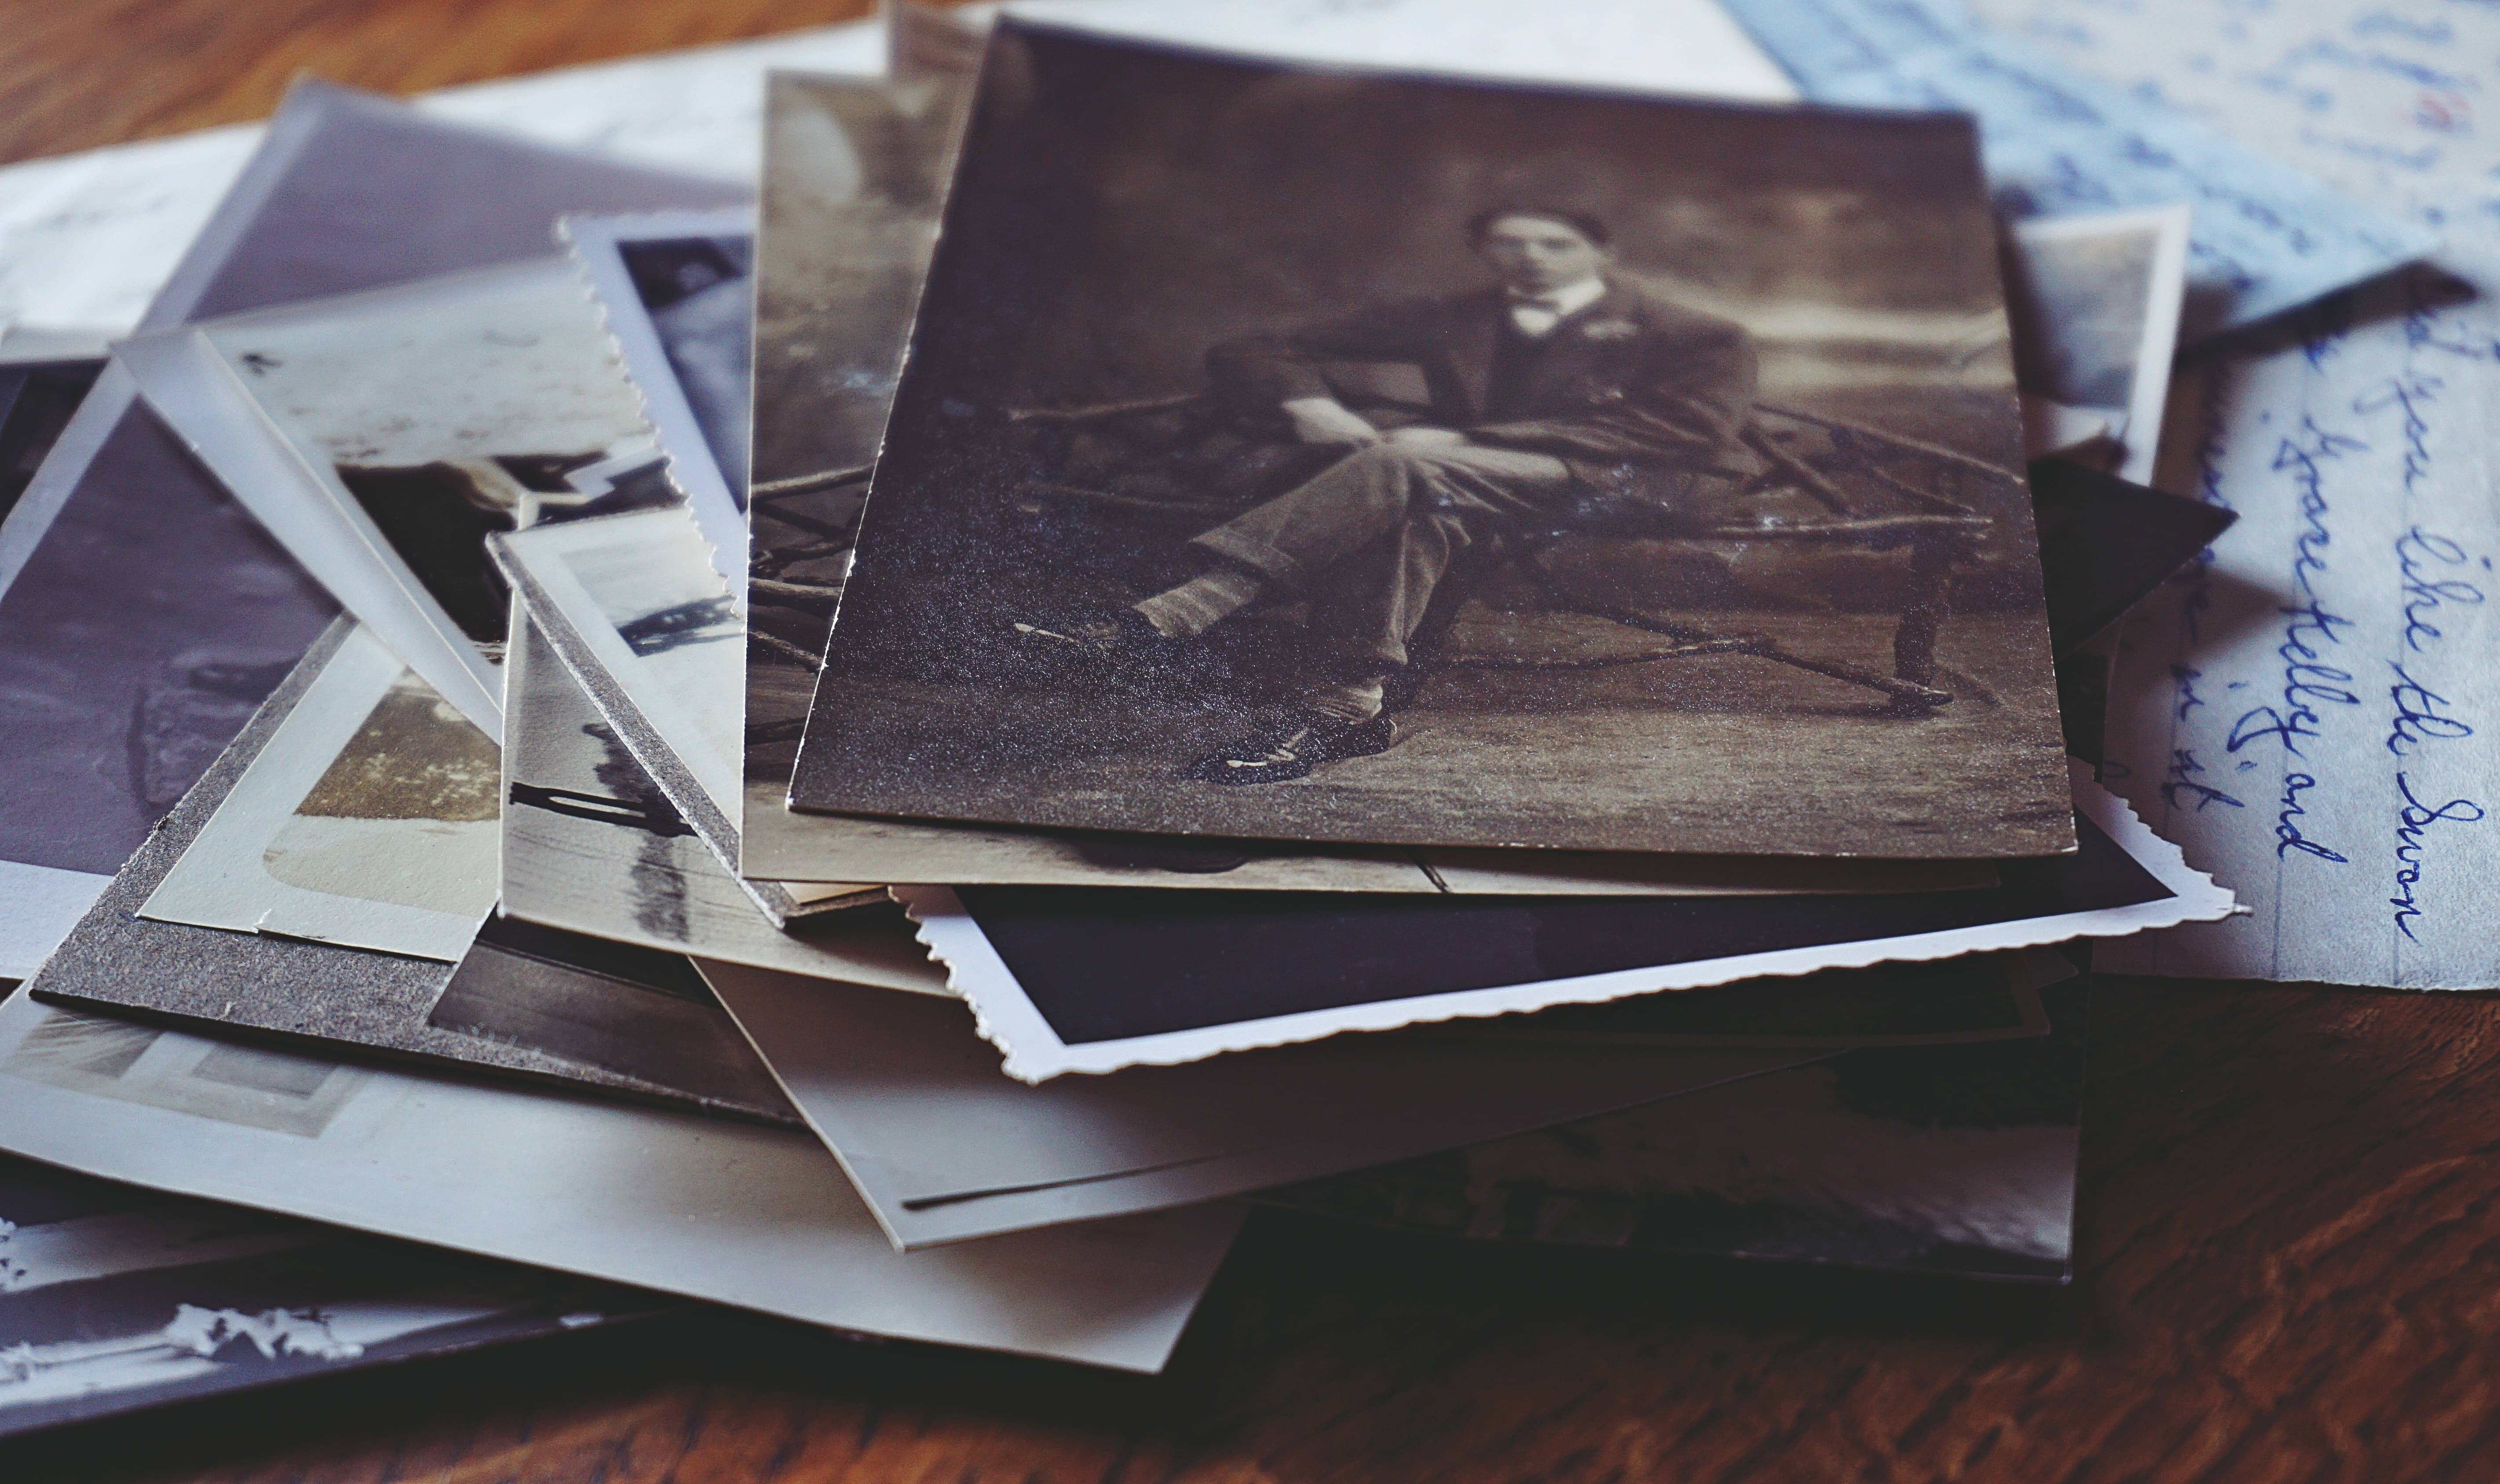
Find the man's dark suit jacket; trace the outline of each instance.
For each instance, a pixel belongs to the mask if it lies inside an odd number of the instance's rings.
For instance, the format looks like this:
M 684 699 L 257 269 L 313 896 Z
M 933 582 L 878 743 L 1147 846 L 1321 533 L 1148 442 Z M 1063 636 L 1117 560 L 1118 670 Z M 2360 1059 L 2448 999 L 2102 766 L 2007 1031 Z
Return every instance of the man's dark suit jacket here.
M 1604 296 L 1562 319 L 1541 339 L 1542 350 L 1513 406 L 1489 410 L 1486 399 L 1511 301 L 1499 289 L 1395 302 L 1292 333 L 1236 340 L 1211 349 L 1207 363 L 1219 394 L 1243 406 L 1271 410 L 1287 400 L 1333 395 L 1325 372 L 1330 362 L 1411 363 L 1425 376 L 1434 420 L 1483 445 L 1557 455 L 1593 490 L 1675 506 L 1686 503 L 1697 475 L 1740 479 L 1760 471 L 1760 457 L 1742 442 L 1757 384 L 1757 356 L 1749 334 L 1737 324 L 1679 306 L 1622 280 L 1610 280 Z

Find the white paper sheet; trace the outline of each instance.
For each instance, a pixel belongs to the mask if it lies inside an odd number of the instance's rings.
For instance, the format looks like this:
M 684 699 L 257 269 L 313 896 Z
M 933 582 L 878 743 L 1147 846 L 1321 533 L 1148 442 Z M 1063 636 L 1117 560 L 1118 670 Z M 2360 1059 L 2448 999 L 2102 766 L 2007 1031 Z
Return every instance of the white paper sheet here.
M 1019 1352 L 1143 1372 L 1160 1369 L 1239 1222 L 1218 1205 L 994 1238 L 913 1255 L 894 1252 L 835 1164 L 806 1133 L 313 1060 L 56 1010 L 18 994 L 0 1006 L 0 1148 L 88 1173 L 876 1335 Z
M 2206 562 L 2147 602 L 2124 627 L 2110 710 L 2110 780 L 2195 863 L 2240 893 L 2253 914 L 2108 946 L 2098 963 L 2117 972 L 2433 988 L 2500 988 L 2500 938 L 2489 930 L 2500 867 L 2500 822 L 2486 818 L 2500 775 L 2500 585 L 2491 565 L 2500 552 L 2500 136 L 2472 117 L 2500 76 L 2500 12 L 2457 5 L 2400 12 L 2355 0 L 2289 0 L 2268 7 L 2123 3 L 2086 13 L 2049 0 L 1975 0 L 1981 16 L 2085 69 L 2175 105 L 2390 214 L 2448 235 L 2436 267 L 2324 302 L 2295 319 L 2296 343 L 2244 347 L 2183 375 L 2173 399 L 2162 484 L 2239 511 Z

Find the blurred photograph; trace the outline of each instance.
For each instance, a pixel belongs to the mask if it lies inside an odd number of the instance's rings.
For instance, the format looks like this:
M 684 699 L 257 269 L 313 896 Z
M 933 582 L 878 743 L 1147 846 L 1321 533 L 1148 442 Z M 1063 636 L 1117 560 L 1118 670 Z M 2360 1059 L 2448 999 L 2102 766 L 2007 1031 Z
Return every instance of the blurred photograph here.
M 2049 402 L 2064 418 L 2099 424 L 2099 431 L 2080 460 L 2143 485 L 2152 482 L 2183 307 L 2190 214 L 2185 205 L 2149 211 L 2088 214 L 2023 221 L 2011 229 L 2006 263 L 2019 384 L 2026 395 Z
M 1963 119 L 1701 104 L 1303 69 L 1120 44 L 1006 20 L 995 38 L 790 795 L 795 807 L 841 813 L 1349 843 L 1959 858 L 2051 854 L 2073 847 L 1995 232 Z

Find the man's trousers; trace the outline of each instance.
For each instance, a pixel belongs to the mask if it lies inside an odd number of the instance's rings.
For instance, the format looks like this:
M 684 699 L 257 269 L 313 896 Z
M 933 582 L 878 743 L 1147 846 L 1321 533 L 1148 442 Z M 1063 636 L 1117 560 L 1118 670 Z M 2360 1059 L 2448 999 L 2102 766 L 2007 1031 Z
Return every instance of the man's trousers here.
M 1378 674 L 1406 664 L 1408 644 L 1443 577 L 1480 537 L 1506 527 L 1549 523 L 1581 506 L 1587 494 L 1562 460 L 1551 455 L 1474 445 L 1410 447 L 1385 443 L 1358 449 L 1315 478 L 1195 538 L 1195 545 L 1247 567 L 1310 604 L 1309 630 L 1330 661 L 1343 670 Z

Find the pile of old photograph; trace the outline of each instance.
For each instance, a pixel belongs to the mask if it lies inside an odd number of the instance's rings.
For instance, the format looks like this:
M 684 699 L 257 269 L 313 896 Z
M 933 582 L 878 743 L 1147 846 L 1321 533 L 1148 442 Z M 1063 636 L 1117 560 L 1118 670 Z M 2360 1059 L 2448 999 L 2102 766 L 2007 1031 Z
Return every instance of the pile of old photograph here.
M 1245 1221 L 1353 1223 L 1405 1240 L 2056 1285 L 2069 1276 L 2091 943 L 2231 916 L 2235 901 L 2101 783 L 2111 623 L 2208 547 L 2230 512 L 2150 488 L 2175 350 L 2203 327 L 2204 243 L 2184 200 L 2048 190 L 2022 101 L 1874 107 L 1765 0 L 1408 0 L 1245 9 L 1211 0 L 1036 0 L 941 11 L 401 103 L 302 81 L 178 236 L 99 155 L 100 227 L 183 247 L 109 335 L 5 340 L 0 971 L 26 980 L 0 1017 L 0 1432 L 341 1367 L 720 1304 L 848 1334 L 1158 1371 Z M 2091 126 L 2195 131 L 2192 119 L 2104 90 L 2143 115 Z

